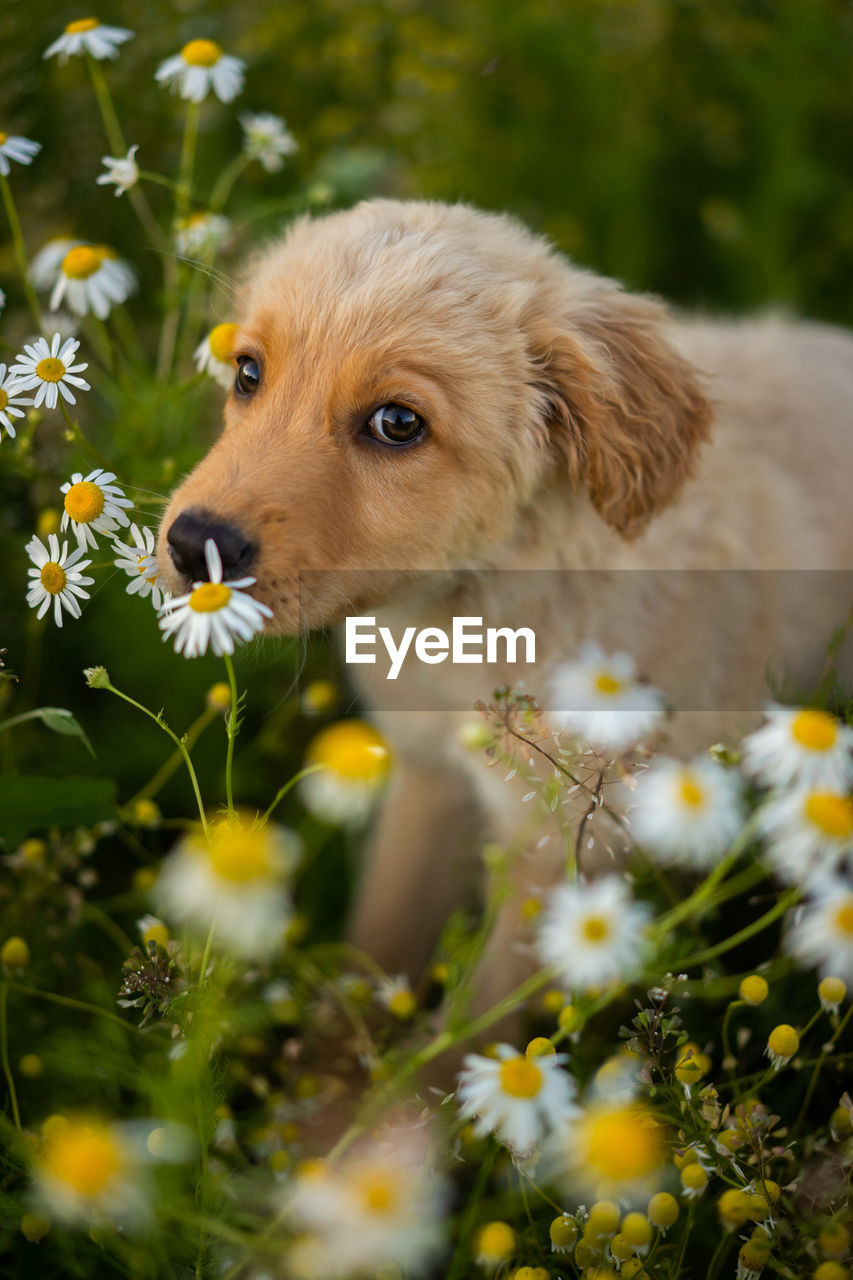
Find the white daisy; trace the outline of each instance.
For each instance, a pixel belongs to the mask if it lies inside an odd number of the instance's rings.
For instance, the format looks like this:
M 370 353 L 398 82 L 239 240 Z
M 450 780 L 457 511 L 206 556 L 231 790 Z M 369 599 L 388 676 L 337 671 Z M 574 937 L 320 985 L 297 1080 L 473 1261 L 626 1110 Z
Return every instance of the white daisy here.
M 224 239 L 230 228 L 229 220 L 225 216 L 204 212 L 196 212 L 185 218 L 177 220 L 174 225 L 174 238 L 177 251 L 183 255 L 196 255 L 213 252 Z
M 250 159 L 258 160 L 266 171 L 270 173 L 280 171 L 284 164 L 284 157 L 292 155 L 298 150 L 298 143 L 288 130 L 282 118 L 270 113 L 244 113 L 239 116 L 240 123 L 244 131 L 243 150 Z
M 194 583 L 191 591 L 163 603 L 159 623 L 165 638 L 175 635 L 174 650 L 190 658 L 204 654 L 210 645 L 218 656 L 234 653 L 234 637 L 245 642 L 263 629 L 265 619 L 272 617 L 272 610 L 245 593 L 245 588 L 255 583 L 256 578 L 248 577 L 225 584 L 222 579 L 222 564 L 219 551 L 213 538 L 205 541 L 205 555 L 209 577 L 208 581 Z
M 698 869 L 704 869 L 727 850 L 741 828 L 743 819 L 740 797 L 740 782 L 737 775 L 706 758 L 700 758 L 688 764 L 659 757 L 638 781 L 635 807 L 631 815 L 632 830 L 637 842 L 666 861 L 686 863 Z
M 38 607 L 37 617 L 41 618 L 48 612 L 52 599 L 54 610 L 54 620 L 57 626 L 62 626 L 62 613 L 63 607 L 74 619 L 82 616 L 78 598 L 89 599 L 89 593 L 82 588 L 93 584 L 94 579 L 83 576 L 82 571 L 91 564 L 91 560 L 81 560 L 85 548 L 79 547 L 69 555 L 67 542 L 63 541 L 61 551 L 56 534 L 49 534 L 47 548 L 39 538 L 34 536 L 26 546 L 26 551 L 35 567 L 28 570 L 30 581 L 26 604 L 32 608 Z
M 61 64 L 67 62 L 69 57 L 87 54 L 98 60 L 118 58 L 118 46 L 133 37 L 134 33 L 126 29 L 103 24 L 96 18 L 91 17 L 70 22 L 66 27 L 63 34 L 48 47 L 43 56 L 45 59 L 57 55 Z
M 562 1184 L 572 1197 L 597 1199 L 606 1198 L 630 1202 L 644 1200 L 660 1186 L 660 1178 L 668 1156 L 663 1130 L 650 1109 L 641 1103 L 626 1100 L 617 1102 L 593 1102 L 584 1107 L 582 1113 L 554 1131 L 543 1153 L 543 1173 Z
M 130 147 L 125 157 L 116 158 L 109 156 L 102 157 L 102 161 L 107 171 L 96 178 L 97 185 L 115 184 L 116 188 L 114 195 L 118 197 L 124 194 L 139 181 L 139 171 L 135 156 L 139 148 L 137 144 Z
M 400 1021 L 407 1021 L 413 1017 L 418 1007 L 417 999 L 411 988 L 409 979 L 403 974 L 379 978 L 377 985 L 377 998 L 380 1004 Z
M 239 327 L 233 323 L 223 323 L 214 327 L 198 346 L 194 354 L 195 363 L 198 372 L 207 372 L 217 383 L 229 390 L 234 381 L 236 366 L 234 358 L 234 339 Z
M 810 788 L 799 788 L 772 798 L 759 810 L 760 827 L 768 842 L 766 857 L 778 874 L 791 883 L 805 882 L 833 870 L 841 858 L 853 850 L 853 799 L 845 792 L 824 787 L 814 786 Z
M 179 54 L 164 61 L 159 67 L 155 76 L 157 82 L 163 85 L 170 84 L 173 92 L 192 102 L 201 103 L 212 89 L 221 102 L 230 102 L 242 91 L 244 78 L 245 62 L 225 54 L 216 42 L 205 39 L 196 39 L 185 45 Z
M 106 318 L 113 306 L 124 302 L 137 287 L 132 269 L 107 246 L 81 244 L 68 251 L 61 263 L 58 276 L 50 300 L 50 308 L 55 311 L 65 298 L 73 313 L 82 316 L 92 312 L 100 319 Z
M 590 883 L 565 883 L 552 892 L 540 919 L 536 949 L 543 964 L 554 968 L 568 991 L 581 991 L 602 987 L 630 976 L 643 966 L 646 951 L 644 931 L 651 914 L 649 904 L 634 901 L 625 882 L 617 875 L 608 875 Z
M 600 750 L 618 752 L 628 749 L 656 727 L 663 713 L 663 695 L 656 689 L 638 682 L 633 658 L 622 652 L 608 657 L 597 644 L 589 643 L 582 647 L 578 661 L 563 663 L 553 672 L 548 691 L 548 704 L 561 729 L 588 742 Z
M 380 733 L 371 725 L 361 720 L 351 719 L 336 722 L 321 730 L 309 743 L 305 762 L 306 766 L 322 766 L 301 780 L 299 787 L 302 801 L 312 814 L 327 823 L 359 825 L 368 817 L 388 779 L 391 761 L 388 745 Z
M 65 495 L 61 529 L 63 534 L 70 525 L 81 547 L 98 548 L 96 533 L 114 534 L 120 525 L 127 526 L 130 521 L 122 508 L 132 508 L 133 502 L 125 497 L 122 489 L 113 483 L 116 475 L 99 468 L 91 472 L 84 478 L 82 473 L 74 473 L 70 481 L 61 486 L 61 492 Z
M 853 731 L 827 712 L 817 708 L 789 708 L 771 704 L 766 709 L 767 723 L 743 741 L 743 769 L 762 784 L 772 787 L 785 787 L 791 784 L 804 785 L 825 785 L 831 788 L 842 788 L 853 781 Z
M 39 251 L 30 262 L 30 274 L 36 288 L 40 290 L 53 289 L 58 279 L 62 261 L 70 250 L 85 243 L 83 240 L 61 236 L 52 238 Z
M 7 377 L 7 368 L 5 363 L 0 363 L 0 427 L 5 427 L 8 435 L 14 438 L 16 434 L 16 430 L 11 420 L 14 417 L 21 418 L 25 416 L 23 409 L 33 405 L 33 399 L 24 397 L 18 394 L 22 387 L 22 383 L 10 372 Z M 2 430 L 0 430 L 0 438 L 2 438 Z
M 470 1053 L 464 1058 L 456 1093 L 462 1119 L 475 1118 L 475 1132 L 480 1138 L 493 1131 L 519 1158 L 527 1155 L 539 1144 L 545 1133 L 571 1119 L 579 1111 L 574 1102 L 574 1082 L 563 1068 L 567 1054 L 527 1057 L 506 1044 L 498 1044 L 495 1049 L 496 1059 Z
M 215 940 L 220 946 L 246 959 L 267 960 L 282 947 L 292 911 L 288 883 L 301 857 L 301 844 L 294 834 L 277 825 L 263 825 L 248 815 L 240 813 L 211 822 L 207 838 L 200 829 L 180 840 L 164 862 L 152 893 L 159 912 L 168 920 L 186 923 L 204 933 L 215 923 Z
M 842 979 L 845 983 L 853 984 L 853 884 L 838 877 L 828 877 L 815 886 L 808 901 L 798 911 L 794 923 L 784 939 L 785 949 L 801 963 L 818 968 L 824 975 Z
M 41 144 L 21 136 L 12 136 L 0 131 L 0 175 L 7 176 L 11 169 L 9 162 L 11 160 L 28 166 L 41 149 Z
M 24 350 L 27 355 L 17 354 L 16 363 L 10 367 L 10 373 L 19 376 L 19 390 L 37 389 L 33 404 L 36 409 L 44 403 L 51 410 L 57 406 L 60 393 L 68 403 L 76 404 L 75 396 L 70 389 L 71 385 L 83 390 L 90 390 L 90 385 L 78 375 L 88 367 L 87 363 L 73 364 L 73 359 L 80 345 L 78 340 L 69 338 L 62 342 L 61 334 L 55 333 L 49 347 L 46 339 L 41 337 L 32 345 L 25 345 Z
M 116 567 L 123 569 L 132 578 L 126 588 L 127 594 L 138 594 L 143 598 L 150 596 L 154 607 L 159 610 L 164 598 L 170 594 L 161 584 L 161 571 L 155 555 L 155 537 L 151 527 L 139 528 L 135 523 L 130 525 L 129 531 L 134 545 L 125 544 L 117 540 L 113 544 L 113 549 L 117 557 L 115 561 Z
M 34 1159 L 35 1196 L 51 1215 L 67 1223 L 92 1223 L 106 1219 L 125 1227 L 138 1226 L 149 1214 L 149 1196 L 144 1180 L 138 1142 L 134 1141 L 131 1127 L 107 1122 L 95 1117 L 54 1115 L 45 1122 L 42 1139 Z
M 332 1165 L 317 1161 L 298 1173 L 289 1186 L 286 1206 L 289 1218 L 301 1232 L 287 1258 L 292 1275 L 327 1280 L 374 1274 L 385 1265 L 395 1266 L 411 1276 L 423 1275 L 443 1249 L 446 1232 L 443 1219 L 447 1196 L 446 1180 L 433 1167 L 420 1134 L 408 1133 L 391 1141 L 375 1141 L 356 1155 Z

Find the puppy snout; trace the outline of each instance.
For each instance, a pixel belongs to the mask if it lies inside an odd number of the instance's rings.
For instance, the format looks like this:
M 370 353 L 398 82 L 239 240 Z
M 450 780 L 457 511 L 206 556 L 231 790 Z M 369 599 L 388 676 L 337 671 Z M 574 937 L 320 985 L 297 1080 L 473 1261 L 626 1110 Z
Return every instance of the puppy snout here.
M 193 581 L 206 581 L 209 575 L 205 557 L 205 545 L 209 538 L 215 542 L 222 561 L 224 579 L 234 579 L 246 575 L 255 559 L 256 547 L 238 527 L 216 520 L 204 511 L 188 510 L 179 515 L 171 525 L 167 534 L 170 554 L 177 571 Z

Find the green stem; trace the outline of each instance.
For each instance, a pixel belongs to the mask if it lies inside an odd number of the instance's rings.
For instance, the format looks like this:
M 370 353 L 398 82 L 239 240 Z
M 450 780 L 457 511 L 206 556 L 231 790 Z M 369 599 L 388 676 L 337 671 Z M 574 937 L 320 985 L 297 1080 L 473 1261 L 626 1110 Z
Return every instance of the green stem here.
M 792 887 L 779 900 L 774 907 L 756 920 L 726 940 L 678 961 L 679 967 L 686 969 L 702 963 L 736 947 L 762 931 L 782 915 L 801 898 L 800 890 Z
M 747 1004 L 742 1000 L 736 1000 L 730 1002 L 727 1006 L 722 1026 L 721 1036 L 724 1053 L 724 1065 L 731 1082 L 735 1077 L 734 1062 L 734 1057 L 731 1050 L 729 1036 L 729 1024 L 733 1010 Z
M 11 1069 L 8 1052 L 7 1001 L 8 997 L 8 984 L 4 981 L 0 986 L 0 1053 L 4 1073 L 7 1082 L 14 1120 L 18 1133 L 22 1132 L 22 1127 L 15 1086 L 14 1079 Z
M 178 219 L 185 217 L 189 210 L 192 192 L 192 184 L 200 111 L 200 103 L 188 102 L 180 159 L 178 183 L 176 190 L 176 215 Z
M 13 249 L 28 305 L 39 333 L 43 333 L 45 328 L 43 315 L 31 279 L 27 255 L 21 226 L 14 201 L 11 187 L 6 176 L 0 174 L 0 186 L 12 237 Z
M 716 1274 L 724 1253 L 732 1238 L 731 1233 L 724 1231 L 711 1257 L 708 1268 L 706 1280 L 713 1280 Z
M 199 981 L 199 990 L 203 989 L 205 983 L 215 931 L 216 923 L 215 917 L 210 926 L 207 936 L 205 946 L 202 957 Z
M 182 753 L 176 749 L 144 786 L 121 807 L 131 812 L 139 801 L 152 798 L 158 793 L 182 762 Z M 208 707 L 192 724 L 183 739 L 186 750 L 191 751 L 200 736 L 220 713 Z
M 695 915 L 701 915 L 708 906 L 714 892 L 737 861 L 753 837 L 757 826 L 757 817 L 754 815 L 744 826 L 725 857 L 714 867 L 708 876 L 687 899 L 663 915 L 657 922 L 652 932 L 654 938 L 659 944 L 678 925 Z
M 150 1036 L 151 1032 L 137 1026 L 102 1007 L 18 983 L 10 980 L 8 986 L 12 989 L 27 995 L 41 999 L 68 1008 L 101 1016 L 115 1023 L 127 1031 Z
M 272 802 L 264 813 L 263 818 L 264 822 L 268 821 L 273 811 L 288 792 L 294 787 L 303 779 L 313 773 L 327 768 L 328 766 L 321 764 L 305 767 L 278 790 Z
M 456 1248 L 447 1273 L 446 1280 L 463 1280 L 470 1275 L 471 1266 L 470 1257 L 472 1237 L 480 1203 L 493 1169 L 498 1149 L 495 1144 L 491 1143 L 479 1167 L 474 1185 L 469 1196 L 461 1219 Z
M 802 1105 L 792 1129 L 792 1135 L 797 1132 L 807 1112 L 808 1107 L 814 1092 L 824 1063 L 828 1058 L 830 1049 L 838 1039 L 853 1014 L 853 1004 L 851 1004 L 843 1018 L 839 1022 L 831 1038 L 824 1047 L 824 1052 L 817 1058 Z
M 239 730 L 238 707 L 238 699 L 235 669 L 230 655 L 225 654 L 224 658 L 231 694 L 231 704 L 226 722 L 227 740 L 226 775 L 226 799 L 228 811 L 231 815 L 235 812 L 233 798 L 233 764 L 234 744 Z
M 152 712 L 142 704 L 133 699 L 116 688 L 107 677 L 106 682 L 97 686 L 107 689 L 129 704 L 142 712 L 157 724 L 172 740 L 180 752 L 190 777 L 197 804 L 201 823 L 205 836 L 208 834 L 208 826 L 197 776 L 185 744 L 164 721 L 160 716 Z
M 250 162 L 250 157 L 240 153 L 226 166 L 212 190 L 208 204 L 209 209 L 215 213 L 220 213 L 226 203 L 234 184 Z
M 109 460 L 88 440 L 78 422 L 72 419 L 64 399 L 60 396 L 58 404 L 68 428 L 70 440 L 89 452 L 101 467 L 109 471 L 111 467 Z

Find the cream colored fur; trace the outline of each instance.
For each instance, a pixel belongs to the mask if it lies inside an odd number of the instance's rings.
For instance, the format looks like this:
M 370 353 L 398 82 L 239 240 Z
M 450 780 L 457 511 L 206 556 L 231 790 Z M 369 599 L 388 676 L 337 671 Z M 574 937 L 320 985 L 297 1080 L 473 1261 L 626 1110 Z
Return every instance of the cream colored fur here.
M 224 434 L 176 493 L 164 518 L 159 557 L 176 590 L 183 586 L 169 560 L 164 534 L 180 512 L 198 508 L 241 529 L 257 544 L 257 595 L 276 612 L 272 629 L 287 633 L 369 611 L 392 626 L 438 624 L 497 605 L 518 625 L 536 627 L 539 663 L 573 656 L 584 638 L 633 653 L 640 669 L 682 708 L 671 724 L 671 750 L 687 753 L 751 724 L 766 695 L 766 662 L 781 658 L 796 681 L 810 681 L 820 670 L 827 640 L 851 606 L 838 581 L 812 574 L 716 574 L 714 593 L 703 591 L 697 570 L 825 570 L 853 568 L 853 338 L 832 328 L 775 317 L 733 323 L 673 318 L 659 305 L 574 266 L 514 221 L 461 206 L 376 200 L 322 219 L 301 221 L 254 263 L 240 300 L 240 327 L 235 352 L 259 359 L 263 385 L 249 401 L 229 397 Z M 396 768 L 353 919 L 353 938 L 391 970 L 417 971 L 428 959 L 442 922 L 476 878 L 482 837 L 513 841 L 529 811 L 519 804 L 522 786 L 458 745 L 456 729 L 502 678 L 491 669 L 408 665 L 378 715 L 394 749 Z M 523 974 L 521 900 L 559 874 L 560 839 L 541 849 L 522 847 L 511 872 L 517 890 L 502 910 L 474 997 L 484 1007 Z M 428 436 L 407 450 L 366 443 L 362 424 L 376 405 L 401 400 L 428 419 Z M 558 590 L 541 591 L 541 569 L 575 570 Z M 471 570 L 451 593 L 430 571 Z M 299 577 L 308 572 L 310 587 L 299 599 Z M 492 569 L 530 571 L 496 577 Z

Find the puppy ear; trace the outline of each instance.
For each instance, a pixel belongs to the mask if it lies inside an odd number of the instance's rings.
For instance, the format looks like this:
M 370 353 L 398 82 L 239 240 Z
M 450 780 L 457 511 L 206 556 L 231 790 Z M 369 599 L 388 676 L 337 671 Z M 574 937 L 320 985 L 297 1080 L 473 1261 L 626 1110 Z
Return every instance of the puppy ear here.
M 669 503 L 690 473 L 697 448 L 708 435 L 713 410 L 700 389 L 698 373 L 667 341 L 661 332 L 665 308 L 646 298 L 628 295 L 615 288 L 603 288 L 573 301 L 569 322 L 548 323 L 538 331 L 536 388 L 542 393 L 552 437 L 567 459 L 572 482 L 584 484 L 598 513 L 624 537 L 635 537 L 657 510 Z

